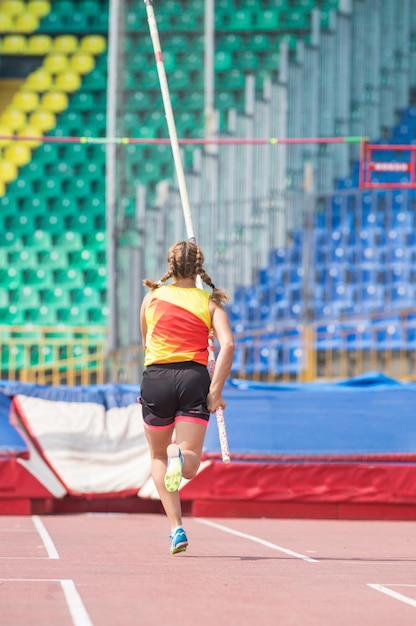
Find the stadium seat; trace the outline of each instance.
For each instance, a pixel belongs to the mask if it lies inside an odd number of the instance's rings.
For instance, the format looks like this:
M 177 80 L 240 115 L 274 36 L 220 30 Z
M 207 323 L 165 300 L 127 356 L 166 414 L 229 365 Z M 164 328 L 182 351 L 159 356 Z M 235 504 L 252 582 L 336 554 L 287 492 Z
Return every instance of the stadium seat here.
M 42 137 L 42 132 L 37 128 L 29 124 L 27 124 L 20 128 L 17 133 L 17 136 L 22 137 L 27 137 L 28 139 L 24 142 L 26 146 L 32 149 L 40 145 L 41 142 L 33 138 Z
M 39 129 L 43 134 L 49 131 L 56 126 L 56 118 L 53 112 L 46 110 L 39 109 L 31 113 L 28 120 L 29 124 Z
M 106 38 L 103 36 L 95 34 L 97 35 L 87 35 L 82 37 L 80 41 L 80 49 L 83 51 L 96 56 L 102 54 L 106 50 L 107 46 Z
M 71 94 L 71 98 L 70 103 L 74 110 L 83 111 L 89 111 L 94 109 L 95 105 L 94 97 L 92 93 L 86 93 L 82 91 L 78 91 Z
M 29 147 L 21 143 L 14 142 L 14 143 L 6 148 L 4 153 L 4 157 L 6 161 L 12 163 L 18 167 L 21 167 L 26 164 L 31 160 L 32 155 L 31 151 Z
M 41 93 L 46 92 L 52 87 L 52 77 L 50 73 L 44 69 L 40 68 L 30 73 L 27 78 L 25 84 L 25 89 L 33 90 L 33 91 Z
M 9 15 L 4 13 L 0 13 L 0 35 L 7 34 L 11 32 L 13 24 L 13 20 L 12 16 Z M 0 44 L 0 50 L 1 48 L 1 42 Z
M 94 57 L 90 54 L 85 52 L 77 52 L 70 58 L 69 65 L 70 69 L 79 74 L 83 75 L 87 74 L 93 70 L 95 65 Z
M 16 16 L 14 21 L 13 30 L 14 32 L 27 34 L 35 32 L 39 26 L 39 18 L 33 13 L 26 12 Z
M 1 44 L 1 54 L 5 55 L 10 54 L 23 54 L 26 52 L 27 40 L 24 35 L 16 34 L 10 34 L 3 37 Z
M 18 174 L 18 170 L 15 164 L 8 162 L 9 161 L 0 160 L 0 181 L 3 181 L 4 183 L 8 183 L 15 179 Z
M 44 16 L 43 15 L 39 28 L 39 32 L 44 33 L 58 33 L 60 34 L 66 30 L 66 26 L 62 15 L 54 11 L 52 11 Z
M 23 13 L 26 9 L 25 2 L 22 0 L 3 0 L 1 7 L 2 12 L 8 15 L 13 16 L 17 16 Z
M 41 18 L 48 14 L 51 10 L 51 4 L 49 0 L 29 0 L 27 3 L 27 10 L 31 13 Z
M 68 55 L 75 53 L 79 48 L 79 43 L 78 39 L 75 35 L 69 34 L 64 34 L 58 36 L 54 38 L 53 43 L 53 49 L 54 53 Z
M 59 113 L 68 108 L 68 97 L 66 93 L 62 91 L 58 90 L 51 90 L 44 94 L 41 99 L 41 105 L 43 109 L 48 110 L 54 113 Z
M 68 69 L 69 65 L 69 61 L 67 55 L 61 52 L 51 52 L 44 58 L 43 65 L 46 70 L 52 74 L 57 74 L 64 71 Z
M 20 109 L 13 107 L 8 107 L 1 113 L 0 118 L 0 123 L 3 124 L 13 130 L 14 132 L 19 130 L 21 128 L 26 124 L 26 116 L 24 112 Z
M 24 112 L 27 113 L 34 111 L 39 105 L 39 95 L 35 91 L 27 90 L 20 90 L 14 94 L 11 102 L 11 106 Z

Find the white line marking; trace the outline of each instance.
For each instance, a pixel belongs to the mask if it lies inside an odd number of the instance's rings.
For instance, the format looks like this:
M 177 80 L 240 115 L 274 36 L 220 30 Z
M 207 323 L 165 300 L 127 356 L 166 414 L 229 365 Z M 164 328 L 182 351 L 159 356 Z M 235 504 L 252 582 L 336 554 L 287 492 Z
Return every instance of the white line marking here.
M 311 558 L 275 544 L 257 537 L 231 529 L 231 528 L 200 518 L 196 518 L 195 521 L 212 527 L 223 531 L 252 541 L 275 550 L 279 551 L 296 558 L 309 562 L 319 562 L 318 560 Z
M 80 596 L 74 584 L 73 580 L 68 579 L 64 580 L 60 580 L 72 618 L 74 626 L 94 626 L 88 614 Z
M 51 538 L 44 525 L 38 516 L 32 516 L 32 520 L 38 532 L 47 551 L 49 559 L 58 559 L 60 558 L 58 553 Z
M 22 578 L 0 578 L 0 582 L 53 582 L 60 583 L 64 593 L 65 597 L 72 619 L 74 626 L 94 626 L 87 612 L 80 596 L 72 579 L 54 579 L 44 578 L 40 579 Z
M 393 598 L 411 606 L 416 608 L 416 600 L 408 597 L 404 595 L 392 590 L 385 586 L 380 584 L 370 584 L 366 584 L 371 588 L 372 588 Z M 416 587 L 416 585 L 401 585 L 397 584 L 388 586 L 403 586 L 409 587 L 411 586 Z

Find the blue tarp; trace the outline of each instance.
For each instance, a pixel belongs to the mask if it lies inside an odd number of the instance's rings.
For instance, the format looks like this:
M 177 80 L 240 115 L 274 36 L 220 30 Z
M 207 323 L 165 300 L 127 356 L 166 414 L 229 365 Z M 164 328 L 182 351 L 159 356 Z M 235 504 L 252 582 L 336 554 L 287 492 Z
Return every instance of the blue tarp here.
M 236 380 L 229 381 L 224 391 L 227 407 L 225 414 L 230 449 L 232 454 L 263 455 L 335 456 L 373 454 L 397 454 L 416 453 L 416 385 L 401 383 L 376 372 L 363 376 L 331 384 L 273 384 Z M 122 385 L 112 384 L 71 387 L 67 386 L 52 387 L 14 382 L 0 381 L 0 450 L 21 450 L 25 445 L 18 432 L 8 421 L 10 398 L 18 393 L 57 401 L 96 402 L 110 408 L 136 403 L 140 389 L 138 385 Z M 206 453 L 220 452 L 215 418 L 211 418 L 204 447 Z
M 402 383 L 375 372 L 363 376 L 331 384 L 273 384 L 236 380 L 229 381 L 224 394 L 227 404 L 225 414 L 228 438 L 231 454 L 293 456 L 330 456 L 416 454 L 416 385 Z M 220 452 L 218 435 L 214 418 L 210 424 L 205 443 L 205 452 Z
M 0 457 L 13 457 L 25 455 L 28 453 L 28 448 L 23 438 L 13 425 L 9 422 L 10 414 L 11 399 L 0 393 Z

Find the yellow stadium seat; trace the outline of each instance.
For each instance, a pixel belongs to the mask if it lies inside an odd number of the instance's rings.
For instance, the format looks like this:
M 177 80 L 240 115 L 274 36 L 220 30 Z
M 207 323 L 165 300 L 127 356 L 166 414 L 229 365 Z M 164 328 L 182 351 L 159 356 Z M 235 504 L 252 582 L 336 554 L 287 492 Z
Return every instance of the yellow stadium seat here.
M 55 87 L 59 90 L 70 93 L 76 91 L 80 88 L 81 84 L 81 79 L 79 74 L 73 71 L 65 71 L 60 73 L 56 76 L 55 83 Z
M 3 13 L 0 13 L 0 34 L 3 34 L 8 33 L 12 30 L 13 24 L 13 20 L 11 16 L 7 14 Z
M 53 82 L 51 74 L 45 69 L 40 68 L 29 74 L 24 87 L 33 90 L 37 92 L 45 92 L 51 88 Z
M 82 37 L 80 43 L 80 47 L 82 51 L 95 55 L 98 55 L 102 53 L 106 50 L 107 44 L 105 37 L 98 35 L 87 35 Z
M 21 14 L 27 9 L 23 0 L 4 0 L 1 4 L 1 11 L 6 14 L 13 16 L 16 16 Z
M 27 125 L 21 128 L 17 134 L 20 137 L 28 137 L 32 138 L 41 137 L 42 133 L 39 129 L 31 125 Z M 34 139 L 24 140 L 24 145 L 30 148 L 34 148 L 40 145 L 42 143 Z
M 16 131 L 23 127 L 26 123 L 26 116 L 24 112 L 16 108 L 8 107 L 1 113 L 0 118 L 0 123 L 5 125 L 14 131 Z
M 60 35 L 55 38 L 53 47 L 54 51 L 58 53 L 69 54 L 73 54 L 78 50 L 79 46 L 78 40 L 75 35 L 65 34 L 67 35 Z
M 80 52 L 75 54 L 71 57 L 69 65 L 72 70 L 77 73 L 84 75 L 90 72 L 94 69 L 95 65 L 95 59 L 90 53 Z
M 27 10 L 31 13 L 41 18 L 48 14 L 51 10 L 51 3 L 47 0 L 30 0 L 27 4 Z
M 25 53 L 27 44 L 26 39 L 23 35 L 15 34 L 10 34 L 3 37 L 1 48 L 1 54 L 21 54 Z
M 0 197 L 4 196 L 6 192 L 6 185 L 4 181 L 0 180 Z
M 61 91 L 53 90 L 48 92 L 43 95 L 41 101 L 41 105 L 43 109 L 48 110 L 54 113 L 58 113 L 63 111 L 63 110 L 67 109 L 69 103 L 67 94 Z
M 29 125 L 38 128 L 43 132 L 47 132 L 56 126 L 56 117 L 54 113 L 48 110 L 39 109 L 31 114 L 28 121 Z
M 53 48 L 53 41 L 51 36 L 44 34 L 36 34 L 28 38 L 27 47 L 27 53 L 35 55 L 44 55 L 49 53 Z
M 15 142 L 5 149 L 4 158 L 7 161 L 12 163 L 18 167 L 21 167 L 27 164 L 32 159 L 32 154 L 30 148 L 26 145 L 21 142 Z
M 0 122 L 0 136 L 12 136 L 14 133 L 12 128 L 5 124 Z M 4 139 L 0 140 L 0 148 L 4 148 L 10 144 L 12 140 L 11 140 Z
M 44 60 L 43 65 L 48 71 L 54 74 L 57 74 L 67 69 L 68 67 L 68 58 L 65 54 L 53 52 L 46 56 Z
M 13 31 L 17 33 L 32 33 L 38 29 L 39 25 L 39 19 L 35 14 L 25 12 L 20 15 L 16 16 L 13 27 Z
M 0 181 L 3 181 L 5 183 L 11 182 L 13 180 L 17 177 L 18 171 L 16 165 L 8 161 L 0 160 Z
M 12 106 L 25 112 L 26 113 L 30 112 L 34 110 L 38 107 L 39 103 L 39 95 L 35 91 L 25 90 L 20 90 L 14 94 L 11 102 Z

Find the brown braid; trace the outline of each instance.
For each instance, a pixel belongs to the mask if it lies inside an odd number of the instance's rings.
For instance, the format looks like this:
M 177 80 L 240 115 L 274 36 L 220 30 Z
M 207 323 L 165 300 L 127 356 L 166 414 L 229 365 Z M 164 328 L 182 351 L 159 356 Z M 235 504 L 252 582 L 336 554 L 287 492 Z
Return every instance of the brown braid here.
M 169 250 L 167 255 L 168 267 L 168 271 L 162 276 L 158 282 L 147 279 L 143 280 L 143 284 L 151 289 L 152 291 L 172 277 L 189 278 L 199 275 L 204 283 L 213 289 L 213 291 L 210 297 L 212 301 L 219 305 L 229 300 L 228 296 L 224 290 L 217 289 L 213 283 L 211 278 L 207 273 L 203 267 L 204 257 L 202 250 L 194 241 L 180 241 L 172 246 Z

